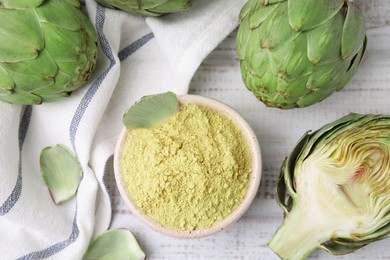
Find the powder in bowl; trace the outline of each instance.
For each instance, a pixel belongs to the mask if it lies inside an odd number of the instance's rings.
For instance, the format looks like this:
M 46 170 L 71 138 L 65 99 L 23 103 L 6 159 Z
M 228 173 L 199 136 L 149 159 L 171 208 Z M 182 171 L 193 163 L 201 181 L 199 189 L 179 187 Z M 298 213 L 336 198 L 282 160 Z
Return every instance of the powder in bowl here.
M 179 112 L 171 116 L 166 122 L 149 129 L 133 129 L 128 132 L 124 145 L 120 165 L 125 188 L 133 201 L 146 215 L 163 226 L 178 230 L 196 230 L 209 228 L 226 217 L 236 209 L 243 199 L 248 188 L 252 162 L 247 141 L 238 127 L 229 119 L 215 110 L 196 104 L 181 104 Z

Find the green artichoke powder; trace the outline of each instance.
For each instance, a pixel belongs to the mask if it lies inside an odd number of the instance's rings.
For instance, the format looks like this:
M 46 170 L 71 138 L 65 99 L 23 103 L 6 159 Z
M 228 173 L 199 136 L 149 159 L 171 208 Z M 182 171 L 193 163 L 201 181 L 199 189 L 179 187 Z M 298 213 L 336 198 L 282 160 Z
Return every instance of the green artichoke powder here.
M 121 165 L 122 173 L 128 194 L 139 208 L 149 217 L 163 226 L 178 230 L 196 230 L 208 228 L 222 220 L 235 210 L 243 199 L 248 188 L 251 166 L 251 159 L 248 144 L 239 128 L 229 119 L 217 111 L 195 104 L 184 104 L 180 106 L 180 111 L 173 115 L 164 123 L 149 129 L 134 129 L 129 131 L 124 144 Z

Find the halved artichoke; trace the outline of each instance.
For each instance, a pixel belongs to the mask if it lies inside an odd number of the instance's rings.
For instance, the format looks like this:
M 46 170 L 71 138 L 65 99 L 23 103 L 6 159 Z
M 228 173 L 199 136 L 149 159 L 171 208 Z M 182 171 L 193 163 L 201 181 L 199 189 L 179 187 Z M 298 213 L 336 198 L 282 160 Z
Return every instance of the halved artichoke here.
M 96 0 L 96 2 L 105 7 L 110 8 L 119 9 L 129 13 L 138 15 L 147 16 L 160 16 L 164 14 L 173 13 L 184 11 L 191 7 L 191 0 Z
M 90 76 L 95 68 L 97 53 L 97 36 L 94 28 L 88 18 L 82 11 L 78 0 L 1 0 L 0 5 L 0 16 L 3 22 L 0 23 L 0 100 L 18 104 L 38 104 L 56 100 L 63 97 L 67 97 L 74 90 L 83 85 Z
M 277 202 L 284 210 L 286 218 L 269 243 L 269 247 L 283 259 L 303 259 L 317 248 L 326 250 L 333 254 L 344 254 L 352 252 L 372 242 L 389 236 L 390 230 L 390 116 L 382 115 L 369 115 L 351 114 L 325 126 L 312 134 L 307 133 L 303 136 L 283 164 L 277 190 Z

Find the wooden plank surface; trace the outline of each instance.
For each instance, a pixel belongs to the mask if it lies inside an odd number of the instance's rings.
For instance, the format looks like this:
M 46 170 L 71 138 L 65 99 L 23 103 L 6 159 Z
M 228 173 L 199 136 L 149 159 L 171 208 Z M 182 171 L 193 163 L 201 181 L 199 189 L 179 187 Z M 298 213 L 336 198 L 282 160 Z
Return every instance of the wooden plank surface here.
M 235 51 L 235 31 L 219 45 L 202 64 L 193 79 L 190 88 L 190 93 L 215 98 L 224 102 L 233 107 L 247 119 L 259 138 L 263 156 L 263 172 L 261 184 L 257 197 L 245 215 L 236 223 L 227 229 L 212 236 L 200 239 L 184 240 L 167 237 L 151 230 L 136 219 L 127 209 L 117 191 L 112 173 L 108 177 L 113 206 L 113 219 L 111 228 L 123 227 L 132 231 L 138 238 L 149 259 L 278 259 L 266 245 L 282 220 L 282 212 L 273 199 L 276 177 L 283 160 L 289 153 L 300 136 L 310 129 L 314 130 L 325 124 L 351 112 L 366 113 L 390 113 L 390 0 L 362 0 L 367 20 L 369 46 L 365 60 L 357 73 L 345 88 L 322 102 L 308 108 L 285 111 L 267 108 L 254 97 L 243 85 Z M 316 251 L 308 259 L 390 259 L 390 240 L 386 239 L 372 244 L 350 255 L 338 257 L 333 257 L 325 252 Z

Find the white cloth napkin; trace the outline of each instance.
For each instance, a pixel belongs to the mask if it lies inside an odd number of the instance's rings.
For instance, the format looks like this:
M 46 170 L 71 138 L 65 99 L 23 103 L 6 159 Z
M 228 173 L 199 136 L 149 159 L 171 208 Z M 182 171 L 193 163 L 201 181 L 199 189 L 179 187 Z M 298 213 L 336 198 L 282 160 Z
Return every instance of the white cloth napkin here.
M 74 92 L 71 97 L 58 102 L 32 106 L 22 106 L 0 103 L 0 231 L 0 259 L 80 259 L 85 251 L 91 239 L 103 232 L 109 227 L 111 216 L 110 200 L 105 183 L 105 168 L 111 167 L 115 143 L 122 126 L 121 118 L 126 108 L 143 96 L 170 90 L 179 94 L 186 93 L 192 77 L 201 62 L 237 25 L 237 17 L 245 0 L 194 0 L 192 8 L 188 11 L 156 18 L 146 18 L 134 16 L 121 11 L 105 9 L 98 5 L 92 0 L 85 0 L 86 10 L 98 34 L 99 46 L 97 67 L 92 77 L 85 86 Z M 40 176 L 39 159 L 42 148 L 56 144 L 64 144 L 76 154 L 84 172 L 76 197 L 61 205 L 55 205 L 51 199 L 49 193 Z

